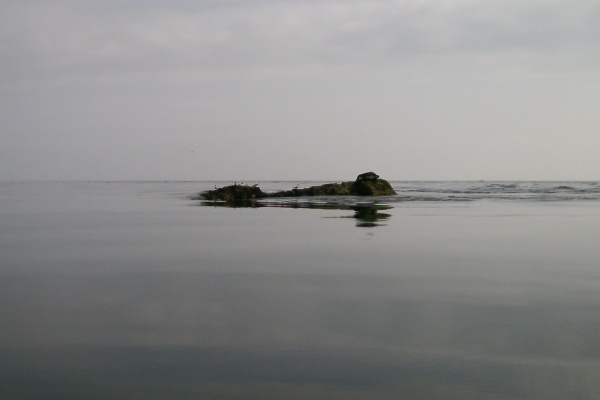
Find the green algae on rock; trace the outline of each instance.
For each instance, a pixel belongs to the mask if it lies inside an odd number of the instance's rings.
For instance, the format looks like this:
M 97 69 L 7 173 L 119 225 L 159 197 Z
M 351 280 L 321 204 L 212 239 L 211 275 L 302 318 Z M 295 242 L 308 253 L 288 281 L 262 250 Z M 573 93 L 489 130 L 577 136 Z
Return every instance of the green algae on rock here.
M 379 176 L 373 172 L 367 172 L 358 176 L 355 182 L 353 182 L 353 190 L 355 195 L 366 196 L 376 196 L 395 195 L 397 194 L 388 181 L 379 178 Z
M 272 197 L 292 197 L 315 196 L 329 196 L 352 195 L 351 186 L 354 182 L 346 182 L 342 183 L 330 183 L 317 186 L 312 186 L 308 188 L 295 188 L 291 190 L 272 193 L 267 196 Z
M 234 184 L 234 185 L 227 186 L 207 191 L 201 194 L 204 199 L 216 201 L 218 200 L 225 201 L 231 201 L 250 200 L 268 197 L 269 196 L 265 193 L 256 185 L 251 186 Z
M 264 193 L 257 185 L 251 186 L 234 184 L 202 193 L 202 195 L 206 200 L 235 201 L 243 201 L 263 198 L 290 197 L 317 196 L 385 196 L 397 194 L 388 181 L 379 178 L 379 176 L 373 172 L 368 172 L 359 175 L 355 181 L 344 182 L 340 183 L 329 183 L 302 189 L 296 188 L 290 190 L 271 193 Z

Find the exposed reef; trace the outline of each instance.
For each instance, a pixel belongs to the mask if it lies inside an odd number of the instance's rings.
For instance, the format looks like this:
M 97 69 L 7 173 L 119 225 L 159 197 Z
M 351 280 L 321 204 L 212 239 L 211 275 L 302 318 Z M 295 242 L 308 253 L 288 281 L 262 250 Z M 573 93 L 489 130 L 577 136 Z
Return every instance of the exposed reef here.
M 322 185 L 305 188 L 295 188 L 290 190 L 271 193 L 265 193 L 256 185 L 252 186 L 235 184 L 207 191 L 201 194 L 204 199 L 215 201 L 245 201 L 264 198 L 317 196 L 385 196 L 397 194 L 388 181 L 379 178 L 379 176 L 373 172 L 368 172 L 359 175 L 355 181 L 344 182 L 340 183 L 329 183 Z
M 215 201 L 219 200 L 224 201 L 244 201 L 268 197 L 268 194 L 264 192 L 256 185 L 250 186 L 236 183 L 236 184 L 207 191 L 200 195 L 207 200 L 211 200 Z

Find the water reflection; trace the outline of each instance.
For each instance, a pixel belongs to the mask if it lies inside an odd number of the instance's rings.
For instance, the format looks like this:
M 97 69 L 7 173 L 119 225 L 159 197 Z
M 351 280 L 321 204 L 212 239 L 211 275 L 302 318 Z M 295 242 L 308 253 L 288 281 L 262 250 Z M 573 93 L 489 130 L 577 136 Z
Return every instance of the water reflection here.
M 351 208 L 355 211 L 354 218 L 358 220 L 356 224 L 357 227 L 372 227 L 384 225 L 380 222 L 389 218 L 391 215 L 387 213 L 383 213 L 380 211 L 390 209 L 393 207 L 382 205 L 358 205 Z
M 599 261 L 600 209 L 597 204 L 482 203 L 398 205 L 386 215 L 387 206 L 356 202 L 253 204 L 247 206 L 304 208 L 308 210 L 239 210 L 186 207 L 188 190 L 176 190 L 182 202 L 174 207 L 172 197 L 124 195 L 111 184 L 84 191 L 45 184 L 26 196 L 18 192 L 0 210 L 0 399 L 38 400 L 147 399 L 357 399 L 515 399 L 595 399 L 600 391 L 600 286 Z M 375 240 L 364 240 L 364 230 L 353 229 L 355 225 L 388 226 L 377 231 Z
M 430 399 L 481 398 L 499 399 L 545 399 L 588 398 L 600 389 L 596 376 L 600 372 L 599 305 L 575 302 L 559 306 L 533 298 L 523 304 L 514 304 L 510 296 L 493 302 L 474 296 L 471 286 L 432 279 L 408 279 L 331 275 L 221 273 L 146 273 L 87 276 L 14 276 L 2 282 L 0 310 L 12 323 L 0 326 L 1 339 L 0 394 L 7 398 L 53 399 L 57 398 L 166 399 L 175 397 L 179 399 L 312 398 L 391 399 L 395 398 Z M 498 281 L 471 282 L 481 290 L 499 286 Z M 18 397 L 26 381 L 28 397 Z M 430 287 L 445 288 L 436 294 Z
M 356 226 L 363 228 L 370 228 L 380 226 L 386 226 L 382 222 L 390 218 L 392 214 L 380 212 L 394 207 L 383 204 L 379 204 L 375 202 L 369 203 L 352 203 L 346 204 L 338 202 L 328 201 L 299 201 L 295 200 L 271 201 L 243 200 L 229 202 L 217 201 L 202 201 L 199 205 L 214 207 L 237 208 L 261 208 L 265 207 L 288 208 L 301 208 L 331 210 L 353 210 L 354 214 L 347 217 L 357 219 Z

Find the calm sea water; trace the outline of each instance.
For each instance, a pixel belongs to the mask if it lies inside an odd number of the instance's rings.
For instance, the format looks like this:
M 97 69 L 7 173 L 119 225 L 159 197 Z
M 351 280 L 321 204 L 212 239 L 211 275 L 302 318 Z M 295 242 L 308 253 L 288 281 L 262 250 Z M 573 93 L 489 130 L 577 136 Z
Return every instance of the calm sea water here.
M 597 399 L 600 385 L 600 185 L 594 182 L 392 182 L 400 195 L 382 198 L 286 199 L 233 208 L 191 199 L 190 195 L 230 182 L 57 182 L 31 183 L 3 182 L 0 187 L 0 399 L 464 399 Z M 311 182 L 260 182 L 262 189 L 275 190 L 318 184 Z

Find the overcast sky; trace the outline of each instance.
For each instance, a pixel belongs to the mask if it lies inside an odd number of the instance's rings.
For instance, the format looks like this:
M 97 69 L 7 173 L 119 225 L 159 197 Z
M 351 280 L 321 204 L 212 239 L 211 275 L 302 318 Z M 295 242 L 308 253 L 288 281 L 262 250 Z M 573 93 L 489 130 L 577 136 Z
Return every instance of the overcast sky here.
M 600 2 L 579 0 L 164 0 L 3 0 L 0 4 L 0 180 L 82 179 L 87 180 L 223 180 L 346 180 L 371 169 L 387 179 L 600 180 Z

